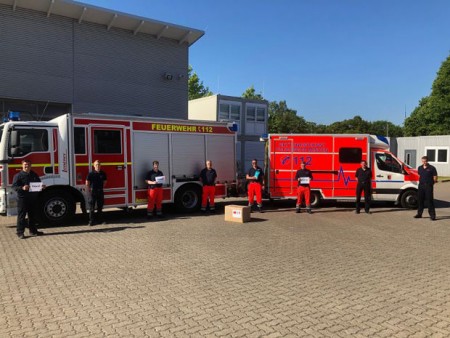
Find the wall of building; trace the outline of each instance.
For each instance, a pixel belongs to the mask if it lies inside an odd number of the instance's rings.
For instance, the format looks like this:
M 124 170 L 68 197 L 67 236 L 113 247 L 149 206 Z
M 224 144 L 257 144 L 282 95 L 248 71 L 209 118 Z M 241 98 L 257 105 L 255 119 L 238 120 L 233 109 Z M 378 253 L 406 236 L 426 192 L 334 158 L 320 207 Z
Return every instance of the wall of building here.
M 213 95 L 211 96 L 205 97 L 192 100 L 189 100 L 188 105 L 188 118 L 191 120 L 198 120 L 217 121 L 217 95 Z
M 256 157 L 262 166 L 264 159 L 264 143 L 259 141 L 261 135 L 267 133 L 268 123 L 268 102 L 263 100 L 254 100 L 237 97 L 221 95 L 215 95 L 209 97 L 201 98 L 189 101 L 189 119 L 204 120 L 229 121 L 238 123 L 239 129 L 237 136 L 236 153 L 237 169 L 239 174 L 243 175 L 248 171 L 251 166 L 251 160 Z M 256 116 L 253 120 L 248 117 L 249 109 L 255 109 L 255 115 L 258 109 L 264 109 L 264 121 L 257 121 Z M 239 107 L 239 114 L 238 118 L 235 117 L 237 107 Z
M 55 15 L 47 17 L 45 13 L 17 7 L 14 12 L 11 6 L 0 5 L 0 79 L 0 100 L 7 101 L 11 100 L 65 104 L 72 105 L 73 112 L 82 113 L 89 112 L 127 114 L 188 119 L 187 94 L 188 45 L 165 39 L 157 39 L 147 34 L 133 34 L 129 31 L 113 28 L 108 30 L 103 26 L 87 22 L 79 23 L 72 19 Z M 165 72 L 173 74 L 173 80 L 165 80 Z M 54 116 L 44 116 L 49 119 Z
M 402 137 L 396 138 L 396 151 L 394 152 L 399 159 L 415 168 L 417 168 L 421 163 L 421 157 L 425 155 L 431 156 L 430 152 L 435 151 L 436 159 L 428 161 L 434 166 L 435 166 L 440 176 L 450 176 L 450 135 L 444 136 L 431 136 L 409 137 Z M 437 158 L 439 153 L 441 158 Z

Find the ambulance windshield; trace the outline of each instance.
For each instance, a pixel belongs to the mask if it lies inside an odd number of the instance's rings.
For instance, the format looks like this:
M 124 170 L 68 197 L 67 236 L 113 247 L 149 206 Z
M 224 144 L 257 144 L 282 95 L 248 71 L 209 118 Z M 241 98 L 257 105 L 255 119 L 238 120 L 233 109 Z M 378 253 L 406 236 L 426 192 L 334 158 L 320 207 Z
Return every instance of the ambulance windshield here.
M 387 153 L 377 153 L 375 156 L 377 166 L 379 170 L 387 171 L 397 173 L 402 173 L 402 166 L 391 154 Z

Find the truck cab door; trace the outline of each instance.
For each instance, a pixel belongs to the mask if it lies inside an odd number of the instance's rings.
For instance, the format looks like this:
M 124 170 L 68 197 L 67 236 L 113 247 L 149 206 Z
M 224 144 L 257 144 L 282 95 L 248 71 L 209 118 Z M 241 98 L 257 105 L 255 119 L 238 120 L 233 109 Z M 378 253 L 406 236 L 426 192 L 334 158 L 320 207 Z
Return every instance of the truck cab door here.
M 91 126 L 89 134 L 90 138 L 89 142 L 90 146 L 89 163 L 90 167 L 89 171 L 93 170 L 92 165 L 94 161 L 99 160 L 101 163 L 101 169 L 107 174 L 107 184 L 105 188 L 105 206 L 122 206 L 126 204 L 127 196 L 127 160 L 125 134 L 125 128 L 121 127 Z
M 376 200 L 389 200 L 387 201 L 395 200 L 396 196 L 400 193 L 401 189 L 405 181 L 401 163 L 389 152 L 375 151 L 372 158 L 373 168 L 373 179 L 374 183 L 373 192 L 373 199 Z

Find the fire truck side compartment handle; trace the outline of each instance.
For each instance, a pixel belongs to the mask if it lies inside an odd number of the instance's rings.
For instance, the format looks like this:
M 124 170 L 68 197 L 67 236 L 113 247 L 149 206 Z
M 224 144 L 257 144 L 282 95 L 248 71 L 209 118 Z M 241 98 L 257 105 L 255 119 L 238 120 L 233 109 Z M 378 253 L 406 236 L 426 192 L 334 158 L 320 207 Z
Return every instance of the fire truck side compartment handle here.
M 53 167 L 45 167 L 44 169 L 44 173 L 47 174 L 53 174 Z
M 381 178 L 385 176 L 381 175 L 378 175 L 375 177 L 381 177 Z
M 278 169 L 274 171 L 276 172 L 274 173 L 279 174 L 279 170 Z

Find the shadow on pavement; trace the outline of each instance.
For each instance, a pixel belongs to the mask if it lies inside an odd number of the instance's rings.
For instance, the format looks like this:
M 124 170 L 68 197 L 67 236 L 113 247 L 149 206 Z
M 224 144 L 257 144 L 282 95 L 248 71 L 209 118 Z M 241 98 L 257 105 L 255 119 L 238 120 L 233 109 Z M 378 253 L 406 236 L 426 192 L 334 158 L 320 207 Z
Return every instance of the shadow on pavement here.
M 130 227 L 126 226 L 120 227 L 115 227 L 97 228 L 93 227 L 89 227 L 89 229 L 83 230 L 68 231 L 64 231 L 48 233 L 47 232 L 43 235 L 46 237 L 48 236 L 63 235 L 80 234 L 83 233 L 108 233 L 126 230 L 127 229 L 136 229 L 145 228 L 145 226 L 140 226 Z

